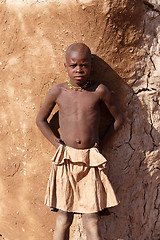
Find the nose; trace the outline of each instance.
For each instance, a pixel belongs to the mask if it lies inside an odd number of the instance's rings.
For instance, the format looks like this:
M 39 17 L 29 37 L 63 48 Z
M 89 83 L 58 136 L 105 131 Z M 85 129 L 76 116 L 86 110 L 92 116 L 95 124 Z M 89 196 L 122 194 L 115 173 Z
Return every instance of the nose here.
M 81 66 L 77 66 L 76 68 L 76 72 L 81 72 L 82 70 Z

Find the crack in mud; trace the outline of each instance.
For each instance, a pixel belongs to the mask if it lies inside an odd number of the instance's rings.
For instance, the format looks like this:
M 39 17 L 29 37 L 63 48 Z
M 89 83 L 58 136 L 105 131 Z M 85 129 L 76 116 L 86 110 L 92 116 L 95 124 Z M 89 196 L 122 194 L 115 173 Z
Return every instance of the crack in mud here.
M 142 160 L 141 160 L 139 164 L 139 169 L 141 167 L 143 162 L 145 161 L 146 157 L 146 152 L 145 151 L 143 152 L 144 156 Z
M 137 95 L 142 92 L 151 91 L 155 91 L 157 89 L 153 88 L 148 89 L 150 88 L 143 88 L 139 89 L 136 93 L 135 91 L 133 95 L 137 94 L 135 95 Z
M 156 201 L 158 200 L 159 192 L 160 184 L 158 184 L 157 188 L 156 197 L 154 201 L 154 209 L 158 210 L 157 211 L 157 216 L 155 217 L 157 217 L 154 223 L 153 229 L 152 230 L 151 235 L 153 238 L 153 235 L 155 231 L 156 225 L 157 225 L 160 213 L 160 203 L 158 207 L 156 205 Z
M 16 163 L 15 166 L 15 171 L 11 174 L 7 175 L 7 177 L 14 177 L 17 172 L 18 172 L 20 167 L 20 162 L 17 167 Z
M 155 11 L 159 13 L 160 13 L 160 10 L 155 7 L 155 5 L 147 1 L 143 1 L 144 5 L 145 5 L 153 11 Z
M 135 120 L 134 118 L 130 125 L 130 137 L 128 141 L 130 144 L 130 142 L 132 138 L 132 136 L 133 124 L 135 121 Z M 132 114 L 133 116 L 133 111 Z
M 150 55 L 150 60 L 152 63 L 155 70 L 156 70 L 156 67 L 153 60 L 151 56 Z
M 154 138 L 152 134 L 153 128 L 154 130 L 153 122 L 151 116 L 150 117 L 151 125 L 150 123 L 151 127 L 149 134 L 152 140 L 153 146 L 151 151 L 154 151 L 154 149 L 156 146 Z
M 143 211 L 143 216 L 145 220 L 146 207 L 147 202 L 146 197 L 146 190 L 145 192 L 146 183 L 143 189 L 144 189 L 144 197 L 143 195 L 144 200 Z
M 157 103 L 158 106 L 160 106 L 160 104 L 158 100 L 153 99 L 154 102 Z
M 127 165 L 122 169 L 125 170 L 131 166 L 129 165 L 132 158 L 134 154 L 134 151 L 131 155 L 131 156 L 127 162 Z
M 129 220 L 130 224 L 128 224 L 129 233 L 128 234 L 128 238 L 131 239 L 132 233 L 132 227 L 133 225 L 132 218 L 134 218 L 129 215 Z

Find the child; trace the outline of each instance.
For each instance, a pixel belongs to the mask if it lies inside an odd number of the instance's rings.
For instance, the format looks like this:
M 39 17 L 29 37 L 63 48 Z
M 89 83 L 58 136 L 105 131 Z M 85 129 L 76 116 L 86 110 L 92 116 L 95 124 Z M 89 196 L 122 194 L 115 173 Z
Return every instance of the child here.
M 66 55 L 66 60 L 65 67 L 69 77 L 69 80 L 52 88 L 47 95 L 46 99 L 37 116 L 36 122 L 39 128 L 44 135 L 57 149 L 56 153 L 52 159 L 53 164 L 51 173 L 49 178 L 45 200 L 45 204 L 58 211 L 57 215 L 54 240 L 69 240 L 69 228 L 72 222 L 74 213 L 82 213 L 82 218 L 88 239 L 100 240 L 101 238 L 98 227 L 98 212 L 104 209 L 118 204 L 115 194 L 109 181 L 103 170 L 106 166 L 107 161 L 99 152 L 98 147 L 101 147 L 108 137 L 122 125 L 123 118 L 121 113 L 114 103 L 110 93 L 106 86 L 96 82 L 90 81 L 91 63 L 91 53 L 89 48 L 84 43 L 74 43 L 67 48 Z M 114 123 L 110 126 L 105 134 L 103 139 L 99 142 L 100 103 L 102 100 L 114 118 Z M 56 103 L 59 107 L 60 139 L 56 138 L 47 121 Z

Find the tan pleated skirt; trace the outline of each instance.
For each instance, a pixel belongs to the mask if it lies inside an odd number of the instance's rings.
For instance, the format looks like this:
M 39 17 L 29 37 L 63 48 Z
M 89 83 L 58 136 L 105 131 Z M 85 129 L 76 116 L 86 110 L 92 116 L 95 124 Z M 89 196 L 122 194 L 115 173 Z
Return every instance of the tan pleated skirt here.
M 110 182 L 107 176 L 104 172 L 105 167 L 106 169 L 107 160 L 99 153 L 98 149 L 94 147 L 89 149 L 76 149 L 66 146 L 60 145 L 57 150 L 52 160 L 52 167 L 48 182 L 47 189 L 45 197 L 45 204 L 56 209 L 60 209 L 64 211 L 70 212 L 81 213 L 91 213 L 100 211 L 105 208 L 112 207 L 118 204 L 116 197 Z

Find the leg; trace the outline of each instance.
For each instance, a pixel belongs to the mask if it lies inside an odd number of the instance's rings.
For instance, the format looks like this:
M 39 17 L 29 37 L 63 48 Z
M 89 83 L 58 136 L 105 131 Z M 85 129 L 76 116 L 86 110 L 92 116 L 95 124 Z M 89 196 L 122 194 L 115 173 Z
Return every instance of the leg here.
M 54 236 L 54 240 L 69 240 L 69 230 L 71 223 L 72 225 L 73 217 L 73 213 L 65 212 L 61 210 L 59 210 L 57 214 L 56 220 L 56 224 Z
M 102 240 L 102 238 L 101 238 L 99 229 L 98 224 L 98 217 L 99 219 L 98 213 L 92 213 L 90 214 L 82 214 L 82 218 L 84 227 L 86 231 L 87 237 L 88 240 Z

